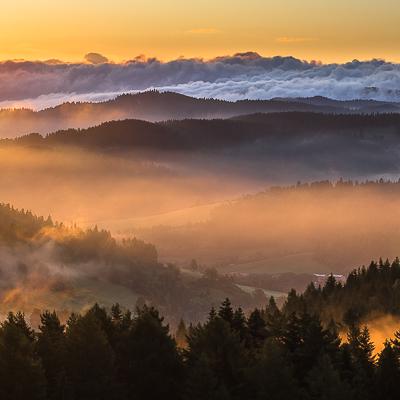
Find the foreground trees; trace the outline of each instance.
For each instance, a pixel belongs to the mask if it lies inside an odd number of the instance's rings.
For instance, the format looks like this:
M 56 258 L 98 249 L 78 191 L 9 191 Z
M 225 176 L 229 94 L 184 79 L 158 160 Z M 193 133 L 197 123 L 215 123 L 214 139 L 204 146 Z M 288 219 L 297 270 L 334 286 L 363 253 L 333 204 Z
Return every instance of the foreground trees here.
M 29 399 L 39 400 L 45 398 L 45 374 L 40 360 L 35 353 L 35 337 L 33 332 L 26 323 L 22 314 L 16 314 L 10 313 L 5 321 L 2 323 L 0 331 L 0 397 L 2 400 Z
M 212 309 L 206 322 L 186 328 L 186 339 L 181 337 L 179 348 L 159 313 L 153 308 L 145 306 L 133 314 L 115 305 L 109 313 L 97 304 L 82 315 L 72 315 L 64 326 L 55 312 L 46 312 L 41 315 L 41 323 L 36 333 L 30 329 L 21 313 L 10 313 L 0 327 L 0 398 L 7 400 L 31 399 L 99 400 L 155 399 L 171 398 L 179 400 L 193 399 L 204 400 L 268 399 L 272 400 L 313 399 L 339 400 L 374 399 L 390 400 L 399 398 L 400 360 L 400 333 L 391 341 L 387 341 L 383 350 L 376 358 L 373 354 L 374 348 L 367 328 L 353 325 L 349 328 L 346 343 L 341 343 L 335 323 L 323 324 L 317 315 L 305 311 L 288 313 L 279 310 L 273 300 L 263 309 L 256 309 L 246 315 L 241 309 L 234 309 L 227 298 L 217 311 Z M 178 334 L 182 335 L 182 321 Z

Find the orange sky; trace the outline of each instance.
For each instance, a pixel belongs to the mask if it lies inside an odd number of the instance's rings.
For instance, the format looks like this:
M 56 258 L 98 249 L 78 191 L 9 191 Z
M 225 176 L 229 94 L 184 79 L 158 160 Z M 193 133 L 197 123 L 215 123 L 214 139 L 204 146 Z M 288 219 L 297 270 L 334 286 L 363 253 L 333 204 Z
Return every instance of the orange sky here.
M 400 62 L 400 30 L 397 25 L 400 18 L 400 5 L 398 0 L 338 0 L 334 1 L 322 0 L 134 0 L 20 0 L 16 1 L 4 0 L 1 5 L 0 24 L 0 59 L 20 58 L 31 59 L 44 59 L 55 58 L 71 61 L 79 61 L 87 52 L 100 52 L 115 61 L 126 60 L 140 54 L 144 54 L 166 60 L 181 56 L 210 58 L 219 55 L 252 50 L 267 56 L 274 55 L 293 55 L 302 59 L 314 59 L 326 62 L 340 62 L 355 59 L 383 58 Z

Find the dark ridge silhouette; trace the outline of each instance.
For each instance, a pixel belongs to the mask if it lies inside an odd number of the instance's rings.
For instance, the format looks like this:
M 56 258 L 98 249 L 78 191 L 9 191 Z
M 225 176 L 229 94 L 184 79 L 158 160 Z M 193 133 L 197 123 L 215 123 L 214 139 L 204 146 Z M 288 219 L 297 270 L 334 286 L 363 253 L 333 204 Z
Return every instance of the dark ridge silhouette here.
M 256 113 L 285 112 L 293 111 L 331 113 L 376 113 L 399 112 L 400 105 L 396 103 L 373 101 L 339 101 L 319 97 L 300 99 L 247 100 L 232 102 L 213 99 L 198 99 L 171 92 L 148 91 L 143 93 L 122 95 L 112 100 L 98 103 L 67 103 L 40 111 L 34 111 L 27 109 L 6 109 L 0 110 L 0 137 L 13 137 L 35 132 L 46 134 L 53 131 L 71 128 L 85 128 L 108 121 L 126 119 L 139 119 L 154 122 L 166 120 L 229 118 L 235 116 Z
M 341 140 L 366 143 L 371 140 L 379 142 L 386 140 L 398 140 L 400 136 L 400 114 L 332 114 L 297 112 L 288 112 L 284 113 L 261 113 L 225 119 L 193 119 L 177 120 L 155 123 L 139 120 L 127 120 L 106 122 L 98 126 L 82 129 L 71 129 L 59 131 L 49 134 L 44 137 L 37 133 L 30 134 L 13 139 L 4 139 L 0 141 L 1 145 L 43 146 L 48 147 L 72 146 L 90 149 L 109 149 L 130 150 L 143 148 L 159 150 L 200 150 L 224 148 L 252 143 L 262 140 L 277 140 L 283 144 L 287 141 L 298 140 L 304 137 L 318 139 L 331 137 Z
M 400 374 L 400 331 L 396 326 L 392 337 L 386 337 L 382 348 L 382 339 L 373 338 L 373 331 L 366 325 L 362 325 L 356 309 L 348 307 L 344 323 L 334 318 L 337 311 L 341 311 L 354 300 L 372 312 L 381 308 L 392 309 L 386 305 L 390 299 L 398 306 L 398 294 L 392 285 L 400 279 L 400 264 L 398 258 L 392 263 L 375 263 L 350 275 L 344 286 L 337 283 L 331 275 L 322 287 L 309 286 L 303 295 L 291 290 L 283 307 L 279 309 L 273 297 L 261 307 L 245 311 L 226 298 L 216 309 L 212 306 L 204 323 L 190 324 L 181 319 L 176 329 L 170 327 L 155 307 L 144 305 L 132 311 L 116 303 L 109 309 L 96 303 L 84 312 L 67 315 L 67 320 L 60 318 L 60 313 L 36 310 L 37 327 L 33 330 L 22 312 L 10 312 L 0 326 L 0 392 L 1 399 L 10 400 L 18 399 L 49 400 L 63 398 L 65 393 L 73 400 L 127 400 L 135 396 L 152 400 L 171 398 L 180 400 L 227 399 L 313 400 L 317 399 L 342 400 L 388 400 L 400 398 L 398 381 Z

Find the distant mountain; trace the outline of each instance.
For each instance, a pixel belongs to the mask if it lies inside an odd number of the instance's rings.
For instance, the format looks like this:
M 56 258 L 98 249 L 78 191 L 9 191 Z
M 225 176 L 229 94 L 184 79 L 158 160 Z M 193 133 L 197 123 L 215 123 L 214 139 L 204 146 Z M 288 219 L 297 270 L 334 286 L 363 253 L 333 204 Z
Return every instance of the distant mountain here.
M 139 120 L 127 120 L 106 122 L 98 126 L 82 129 L 62 130 L 49 134 L 44 137 L 36 133 L 12 139 L 3 139 L 0 144 L 4 146 L 12 144 L 35 147 L 59 147 L 70 146 L 93 150 L 111 150 L 130 151 L 134 150 L 179 151 L 213 151 L 255 144 L 260 150 L 264 144 L 264 154 L 268 154 L 272 151 L 291 151 L 295 145 L 299 154 L 312 148 L 334 142 L 336 146 L 342 146 L 341 153 L 353 146 L 359 151 L 374 144 L 376 150 L 381 146 L 398 146 L 400 142 L 400 114 L 378 114 L 374 115 L 352 114 L 330 114 L 303 112 L 287 112 L 285 113 L 273 113 L 244 115 L 227 119 L 190 119 L 161 122 L 157 123 Z M 324 148 L 326 152 L 335 148 Z
M 321 96 L 313 96 L 315 97 L 293 98 L 277 98 L 273 100 L 279 100 L 285 103 L 289 101 L 319 107 L 325 107 L 339 109 L 346 109 L 346 112 L 357 113 L 384 113 L 399 112 L 400 108 L 400 103 L 362 99 L 346 100 L 337 100 L 328 98 Z
M 153 122 L 171 120 L 228 118 L 247 114 L 296 111 L 301 112 L 336 113 L 371 113 L 400 112 L 400 104 L 396 103 L 373 101 L 340 101 L 328 99 L 321 97 L 288 99 L 256 100 L 247 100 L 232 102 L 213 99 L 198 99 L 171 92 L 164 92 L 150 91 L 136 94 L 123 95 L 109 101 L 98 103 L 67 103 L 40 111 L 34 111 L 27 109 L 6 109 L 0 110 L 0 137 L 14 137 L 34 132 L 42 134 L 46 134 L 54 131 L 72 128 L 85 128 L 112 120 L 139 119 Z
M 152 163 L 196 174 L 200 171 L 213 175 L 217 174 L 255 181 L 272 183 L 347 177 L 355 179 L 363 179 L 379 176 L 399 177 L 400 171 L 400 114 L 377 114 L 371 115 L 353 114 L 343 115 L 297 112 L 254 114 L 226 119 L 169 121 L 156 123 L 137 120 L 112 121 L 86 129 L 73 129 L 55 132 L 44 137 L 38 134 L 32 134 L 14 139 L 4 139 L 0 141 L 0 148 L 13 146 L 43 149 L 79 149 L 97 154 L 106 153 Z

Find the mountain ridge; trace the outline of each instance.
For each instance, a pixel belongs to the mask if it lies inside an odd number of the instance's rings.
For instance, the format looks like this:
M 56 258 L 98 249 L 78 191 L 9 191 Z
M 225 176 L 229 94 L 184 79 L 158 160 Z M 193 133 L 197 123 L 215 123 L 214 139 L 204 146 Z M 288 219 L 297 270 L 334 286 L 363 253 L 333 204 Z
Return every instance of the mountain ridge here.
M 135 94 L 120 95 L 114 99 L 96 103 L 64 103 L 58 106 L 36 111 L 27 108 L 19 109 L 0 109 L 0 138 L 10 138 L 33 133 L 47 134 L 59 130 L 74 128 L 87 128 L 109 121 L 128 119 L 139 119 L 151 122 L 158 122 L 170 120 L 195 119 L 224 119 L 247 114 L 279 112 L 309 112 L 343 114 L 359 113 L 366 114 L 375 113 L 400 112 L 400 103 L 369 100 L 340 101 L 321 97 L 303 98 L 277 98 L 269 100 L 239 100 L 234 102 L 222 100 L 196 98 L 173 92 L 146 91 Z
M 74 129 L 60 130 L 43 136 L 37 133 L 22 136 L 12 139 L 6 139 L 0 140 L 0 145 L 17 145 L 39 147 L 59 147 L 70 146 L 96 150 L 108 150 L 112 149 L 131 150 L 143 148 L 159 150 L 202 150 L 234 147 L 261 140 L 288 141 L 303 137 L 313 138 L 332 137 L 358 140 L 362 142 L 369 140 L 380 142 L 379 137 L 385 137 L 389 140 L 395 140 L 400 134 L 400 114 L 336 114 L 305 112 L 278 112 L 276 113 L 257 113 L 232 117 L 224 119 L 191 119 L 173 120 L 161 122 L 152 122 L 136 119 L 129 119 L 105 122 L 99 125 L 83 129 Z

